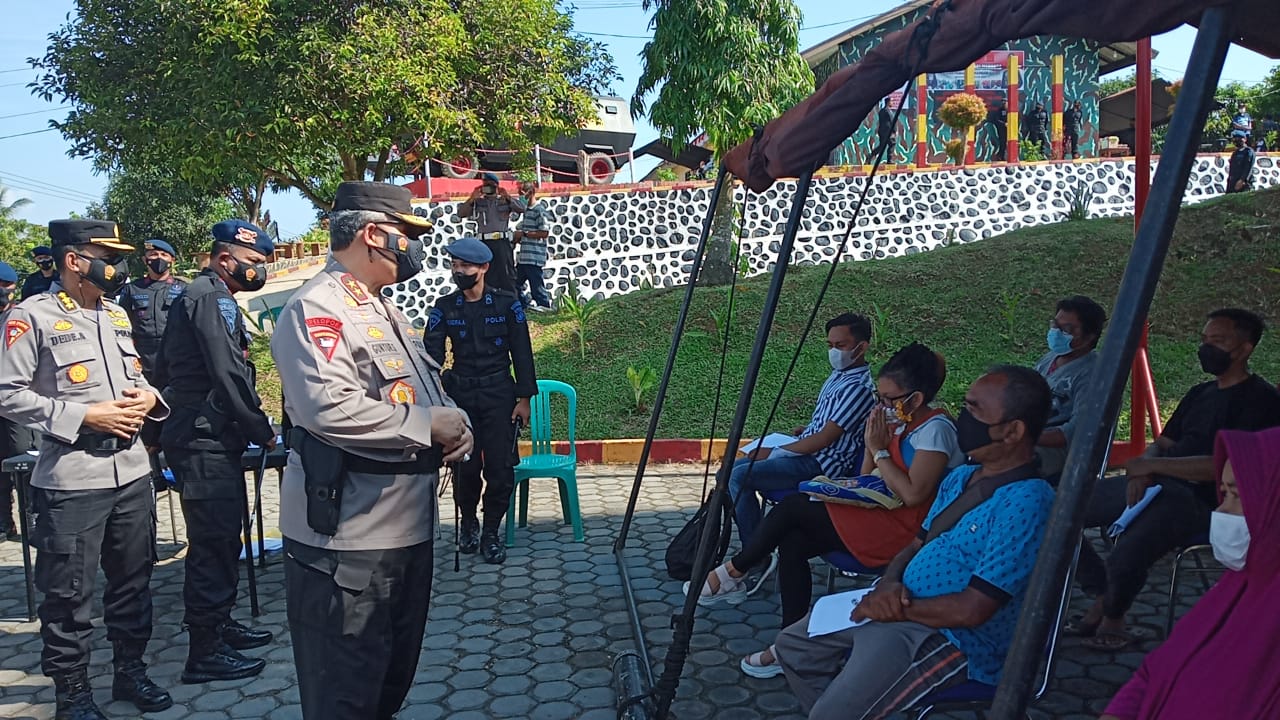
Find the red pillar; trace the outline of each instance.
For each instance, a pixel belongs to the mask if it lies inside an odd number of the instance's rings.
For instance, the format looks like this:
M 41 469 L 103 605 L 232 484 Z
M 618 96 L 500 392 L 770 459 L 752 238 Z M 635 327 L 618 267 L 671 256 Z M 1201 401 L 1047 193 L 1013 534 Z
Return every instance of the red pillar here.
M 928 167 L 928 98 L 927 77 L 924 73 L 916 78 L 916 117 L 917 121 L 916 134 L 916 166 L 920 168 Z
M 1150 37 L 1138 41 L 1135 98 L 1135 231 L 1140 223 L 1150 189 L 1152 94 L 1152 58 Z M 1142 453 L 1146 445 L 1146 432 L 1149 419 L 1153 437 L 1161 433 L 1161 423 L 1148 352 L 1148 338 L 1149 324 L 1145 324 L 1133 364 L 1131 388 L 1131 416 L 1129 450 L 1134 455 Z
M 1064 89 L 1064 56 L 1056 55 L 1051 58 L 1052 72 L 1052 100 L 1051 144 L 1053 156 L 1049 159 L 1056 160 L 1064 157 L 1063 149 L 1064 141 L 1063 113 L 1065 108 Z
M 975 143 L 976 137 L 976 127 L 968 127 L 966 131 L 965 143 L 966 141 L 965 165 L 973 165 L 976 161 Z M 972 64 L 965 69 L 965 93 L 976 96 L 976 66 Z
M 1015 164 L 1019 162 L 1020 114 L 1020 97 L 1019 60 L 1017 55 L 1011 53 L 1008 59 L 1008 90 L 1007 113 L 1007 139 L 1006 162 Z

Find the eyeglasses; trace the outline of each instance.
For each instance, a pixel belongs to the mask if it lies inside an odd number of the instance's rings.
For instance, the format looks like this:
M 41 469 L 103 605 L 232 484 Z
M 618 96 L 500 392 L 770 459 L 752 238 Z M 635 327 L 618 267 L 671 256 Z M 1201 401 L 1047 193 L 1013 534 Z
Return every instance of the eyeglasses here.
M 898 396 L 889 396 L 883 395 L 878 392 L 876 393 L 877 401 L 886 406 L 891 406 L 895 403 L 903 401 L 911 396 L 916 391 L 911 391 Z

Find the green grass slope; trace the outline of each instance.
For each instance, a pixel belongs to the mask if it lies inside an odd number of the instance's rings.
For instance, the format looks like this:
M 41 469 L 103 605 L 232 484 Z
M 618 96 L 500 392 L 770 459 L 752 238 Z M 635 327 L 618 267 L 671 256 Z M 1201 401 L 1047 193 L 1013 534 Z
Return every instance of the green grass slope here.
M 873 317 L 878 332 L 869 359 L 876 367 L 903 344 L 919 340 L 946 355 L 950 375 L 939 399 L 954 409 L 968 384 L 989 365 L 1005 362 L 1032 364 L 1044 351 L 1044 335 L 1057 298 L 1081 292 L 1111 310 L 1132 242 L 1132 219 L 1098 219 L 1025 229 L 977 243 L 881 261 L 841 264 L 819 313 L 816 330 L 805 343 L 794 377 L 783 389 L 782 380 L 828 267 L 793 268 L 788 274 L 747 427 L 748 435 L 757 433 L 781 388 L 781 405 L 774 429 L 804 424 L 829 369 L 822 324 L 847 309 Z M 1166 418 L 1186 388 L 1205 379 L 1194 356 L 1205 312 L 1220 306 L 1244 306 L 1280 323 L 1280 189 L 1219 198 L 1183 211 L 1151 313 L 1151 355 L 1158 392 Z M 628 366 L 662 372 L 684 290 L 678 288 L 639 292 L 603 301 L 587 326 L 586 358 L 580 358 L 573 322 L 566 314 L 532 317 L 538 376 L 572 383 L 579 392 L 579 437 L 588 439 L 642 437 L 648 422 L 648 410 L 636 411 L 627 374 Z M 694 333 L 682 342 L 658 437 L 700 438 L 710 435 L 720 349 L 712 313 L 724 311 L 728 288 L 698 289 L 690 315 Z M 723 436 L 739 393 L 769 280 L 761 276 L 741 283 L 725 366 L 725 378 L 716 435 Z M 1271 380 L 1280 380 L 1280 338 L 1273 330 L 1254 355 L 1254 369 Z

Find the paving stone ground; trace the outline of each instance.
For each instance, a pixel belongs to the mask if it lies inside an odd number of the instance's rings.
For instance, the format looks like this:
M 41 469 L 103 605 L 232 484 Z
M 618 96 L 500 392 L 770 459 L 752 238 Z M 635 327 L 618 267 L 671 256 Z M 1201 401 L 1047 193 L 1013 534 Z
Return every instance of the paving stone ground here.
M 615 717 L 611 667 L 615 654 L 633 647 L 611 544 L 620 525 L 635 470 L 628 467 L 590 466 L 580 469 L 579 486 L 586 533 L 585 543 L 574 543 L 570 528 L 561 524 L 554 483 L 536 481 L 531 493 L 530 527 L 518 530 L 517 544 L 500 570 L 463 555 L 461 572 L 453 571 L 452 518 L 444 518 L 437 547 L 434 595 L 416 681 L 399 716 L 403 720 L 526 718 L 537 720 L 607 720 Z M 155 630 L 148 652 L 152 677 L 172 692 L 176 707 L 147 717 L 157 720 L 297 719 L 301 716 L 284 608 L 283 574 L 278 554 L 257 577 L 263 614 L 253 620 L 243 596 L 236 614 L 243 622 L 276 632 L 275 644 L 250 653 L 269 660 L 265 672 L 249 680 L 188 686 L 178 683 L 188 639 L 180 629 L 183 548 L 170 525 L 167 498 L 161 495 L 158 508 L 161 561 L 154 574 Z M 702 609 L 672 715 L 680 720 L 773 718 L 795 720 L 802 717 L 782 677 L 762 681 L 745 677 L 736 666 L 740 656 L 763 648 L 778 630 L 779 607 L 770 583 L 762 593 L 733 608 Z M 701 485 L 701 466 L 652 467 L 643 488 L 628 551 L 628 564 L 657 675 L 670 640 L 669 620 L 681 601 L 681 583 L 666 578 L 662 558 L 670 537 L 696 509 Z M 1093 719 L 1162 635 L 1169 562 L 1159 564 L 1135 608 L 1138 623 L 1151 630 L 1153 639 L 1116 654 L 1090 652 L 1073 639 L 1064 641 L 1051 688 L 1033 712 L 1036 718 Z M 19 543 L 0 543 L 0 717 L 44 720 L 53 716 L 53 688 L 39 672 L 40 641 L 37 623 L 27 622 Z M 91 673 L 97 700 L 110 717 L 136 717 L 133 706 L 109 701 L 110 651 L 101 622 L 100 577 Z M 268 526 L 274 525 L 277 501 L 273 474 L 264 493 Z M 1180 612 L 1201 592 L 1199 580 L 1190 580 Z M 825 591 L 825 569 L 815 565 L 815 584 Z M 178 539 L 184 536 L 181 512 L 175 501 Z

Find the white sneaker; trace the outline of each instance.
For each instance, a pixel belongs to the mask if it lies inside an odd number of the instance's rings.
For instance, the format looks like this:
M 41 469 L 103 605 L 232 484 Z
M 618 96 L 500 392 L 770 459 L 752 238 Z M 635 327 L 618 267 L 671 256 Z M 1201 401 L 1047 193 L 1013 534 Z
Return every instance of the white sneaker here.
M 769 564 L 766 567 L 755 580 L 746 593 L 749 596 L 754 594 L 761 589 L 772 574 L 776 571 L 778 560 L 778 556 L 776 552 L 770 554 Z

